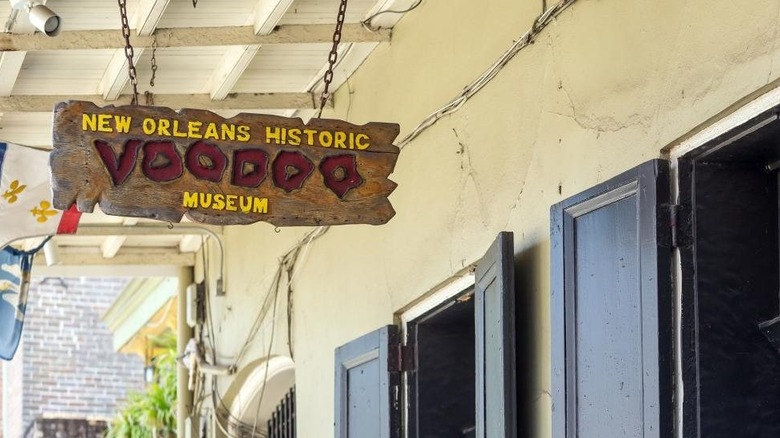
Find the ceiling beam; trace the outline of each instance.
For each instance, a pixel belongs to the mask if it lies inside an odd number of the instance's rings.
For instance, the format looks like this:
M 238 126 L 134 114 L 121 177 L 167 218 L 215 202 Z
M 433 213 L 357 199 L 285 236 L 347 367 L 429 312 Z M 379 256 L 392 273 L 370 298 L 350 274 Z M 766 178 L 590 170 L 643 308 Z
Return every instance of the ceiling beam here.
M 7 52 L 0 54 L 0 96 L 10 96 L 17 79 L 26 56 L 26 52 L 22 51 L 16 52 Z M 17 10 L 15 13 L 15 20 L 10 30 L 18 34 L 34 34 L 35 28 L 30 22 L 27 14 Z M 45 5 L 47 0 L 43 0 L 39 2 Z
M 258 0 L 256 3 L 253 16 L 254 33 L 257 35 L 267 35 L 271 34 L 279 23 L 281 19 L 293 3 L 293 0 Z
M 137 35 L 146 36 L 151 35 L 156 29 L 161 18 L 169 4 L 170 0 L 140 0 L 138 7 L 133 17 L 132 21 L 135 27 Z
M 378 44 L 346 44 L 340 46 L 338 50 L 338 61 L 335 67 L 332 82 L 329 91 L 331 98 L 326 102 L 326 107 L 330 108 L 333 104 L 333 100 L 332 96 L 362 64 Z M 329 67 L 329 63 L 325 63 L 317 74 L 307 86 L 306 89 L 313 93 L 317 98 L 317 105 L 319 105 L 319 101 L 321 94 L 324 89 L 324 76 Z M 300 117 L 304 120 L 308 120 L 316 114 L 316 109 L 303 109 L 295 112 L 296 116 Z
M 231 46 L 224 55 L 218 68 L 213 72 L 209 82 L 210 95 L 213 100 L 222 100 L 231 92 L 248 66 L 254 58 L 261 47 L 260 45 L 247 45 L 243 46 Z
M 182 253 L 186 253 L 195 252 L 199 250 L 203 242 L 204 237 L 201 235 L 186 235 L 182 237 L 179 246 L 179 251 Z
M 402 18 L 407 14 L 396 13 L 380 13 L 388 11 L 406 11 L 417 8 L 421 3 L 416 0 L 380 0 L 366 15 L 366 19 L 372 17 L 368 25 L 373 28 L 391 28 Z
M 40 257 L 36 257 L 33 270 L 32 275 L 36 277 L 132 277 L 159 277 L 170 276 L 177 277 L 180 273 L 183 266 L 171 265 L 156 265 L 152 264 L 138 265 L 109 265 L 101 263 L 94 265 L 74 265 L 70 264 L 66 265 L 61 264 L 52 266 L 46 266 L 45 261 Z
M 315 96 L 311 93 L 236 93 L 228 95 L 223 101 L 212 101 L 209 94 L 154 94 L 155 105 L 176 109 L 187 108 L 196 108 L 210 110 L 260 110 L 283 109 L 309 109 L 316 108 Z M 100 106 L 128 104 L 131 100 L 129 95 L 120 95 L 120 101 L 108 101 L 99 95 L 17 95 L 8 97 L 0 97 L 0 113 L 13 112 L 50 112 L 58 102 L 72 100 L 88 100 Z
M 128 73 L 128 63 L 123 49 L 116 49 L 105 71 L 98 88 L 98 93 L 102 95 L 105 100 L 116 100 L 120 95 L 129 80 Z M 147 36 L 152 35 L 156 28 L 169 3 L 170 0 L 140 0 L 138 7 L 131 21 L 134 25 L 137 35 L 142 36 Z M 144 47 L 139 47 L 134 50 L 134 57 L 133 61 L 134 65 L 137 63 L 144 51 Z
M 328 43 L 332 42 L 333 32 L 333 24 L 308 24 L 304 25 L 285 25 L 275 28 L 273 32 L 267 35 L 255 35 L 253 26 L 216 27 L 158 29 L 155 33 L 158 47 L 195 47 L 264 44 L 285 44 Z M 124 42 L 119 30 L 85 30 L 81 31 L 63 31 L 55 39 L 39 33 L 31 35 L 10 34 L 0 33 L 0 51 L 27 51 L 85 49 L 115 49 L 124 47 Z M 359 23 L 344 24 L 341 42 L 384 42 L 390 40 L 390 30 L 369 31 Z M 155 37 L 131 35 L 131 42 L 135 48 L 152 47 Z
M 109 236 L 105 238 L 100 247 L 104 258 L 113 258 L 117 253 L 127 239 L 127 235 L 118 235 L 114 236 Z M 123 221 L 123 226 L 134 226 L 139 222 L 139 218 L 128 218 Z
M 223 57 L 219 66 L 213 73 L 210 79 L 210 94 L 213 100 L 222 100 L 231 92 L 261 47 L 261 45 L 254 44 L 252 45 L 236 46 L 230 47 Z M 294 0 L 259 0 L 256 4 L 253 16 L 250 20 L 254 27 L 255 35 L 267 35 L 271 34 Z
M 64 266 L 81 265 L 144 265 L 177 266 L 194 266 L 195 260 L 195 253 L 179 253 L 178 250 L 172 251 L 146 248 L 141 251 L 124 252 L 127 250 L 120 251 L 114 258 L 105 258 L 99 253 L 69 251 L 60 246 L 60 265 Z M 45 257 L 36 257 L 34 265 L 46 265 Z
M 23 51 L 17 52 L 4 52 L 0 57 L 0 96 L 10 96 L 15 84 L 26 56 L 27 52 Z

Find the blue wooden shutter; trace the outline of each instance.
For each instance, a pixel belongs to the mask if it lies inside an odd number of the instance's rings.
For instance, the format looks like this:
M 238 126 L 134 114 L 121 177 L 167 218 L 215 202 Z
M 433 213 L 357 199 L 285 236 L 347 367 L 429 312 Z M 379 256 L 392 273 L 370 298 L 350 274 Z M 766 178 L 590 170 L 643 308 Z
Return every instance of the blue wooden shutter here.
M 517 434 L 516 413 L 516 368 L 515 348 L 513 235 L 509 232 L 501 232 L 495 241 L 477 266 L 475 284 L 476 376 L 476 436 L 487 438 L 515 438 Z
M 668 162 L 653 160 L 554 206 L 551 211 L 552 231 L 552 288 L 551 307 L 553 438 L 666 437 L 673 435 L 672 362 L 671 239 Z
M 335 438 L 396 438 L 400 437 L 399 380 L 399 373 L 391 370 L 396 359 L 396 351 L 399 340 L 397 326 L 386 326 L 350 342 L 338 348 L 335 353 Z

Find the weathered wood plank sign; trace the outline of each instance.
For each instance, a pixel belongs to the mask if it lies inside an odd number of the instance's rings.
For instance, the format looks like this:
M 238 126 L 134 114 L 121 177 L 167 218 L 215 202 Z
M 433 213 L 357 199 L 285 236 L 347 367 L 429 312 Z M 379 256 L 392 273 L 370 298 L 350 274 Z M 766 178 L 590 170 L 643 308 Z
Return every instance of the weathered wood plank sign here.
M 99 107 L 90 102 L 70 101 L 55 106 L 53 127 L 54 147 L 51 158 L 54 207 L 65 210 L 75 203 L 81 212 L 92 212 L 97 203 L 105 214 L 149 218 L 178 222 L 185 214 L 194 221 L 212 224 L 246 224 L 264 220 L 278 226 L 292 225 L 385 224 L 395 213 L 387 197 L 397 185 L 388 179 L 397 161 L 399 149 L 391 143 L 399 133 L 398 124 L 372 123 L 360 126 L 337 120 L 314 119 L 305 125 L 301 119 L 243 113 L 228 119 L 204 110 L 186 109 L 176 112 L 168 108 L 143 106 Z

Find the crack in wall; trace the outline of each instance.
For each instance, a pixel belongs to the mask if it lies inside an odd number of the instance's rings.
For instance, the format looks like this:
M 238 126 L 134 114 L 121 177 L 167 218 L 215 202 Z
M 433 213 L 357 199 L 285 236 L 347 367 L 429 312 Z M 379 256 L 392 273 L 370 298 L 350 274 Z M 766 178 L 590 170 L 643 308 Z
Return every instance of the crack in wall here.
M 555 111 L 547 111 L 547 113 L 571 119 L 575 122 L 583 129 L 596 132 L 597 136 L 603 132 L 618 132 L 631 127 L 640 126 L 646 129 L 649 128 L 644 117 L 638 114 L 631 114 L 626 121 L 621 121 L 609 116 L 598 116 L 578 114 L 576 107 L 572 98 L 567 89 L 563 86 L 562 82 L 559 82 L 558 88 L 566 98 L 571 110 L 571 114 L 567 114 Z
M 478 175 L 472 164 L 472 159 L 468 145 L 461 138 L 457 130 L 453 127 L 452 129 L 459 147 L 457 154 L 461 155 L 461 160 L 460 167 L 463 172 L 461 172 L 461 186 L 459 191 L 457 203 L 458 207 L 458 212 L 462 211 L 462 208 L 465 202 L 464 198 L 465 194 L 465 189 L 470 180 L 474 185 L 479 209 L 480 221 L 485 229 L 489 229 L 489 223 L 484 213 L 486 209 L 485 202 L 482 189 L 478 179 Z

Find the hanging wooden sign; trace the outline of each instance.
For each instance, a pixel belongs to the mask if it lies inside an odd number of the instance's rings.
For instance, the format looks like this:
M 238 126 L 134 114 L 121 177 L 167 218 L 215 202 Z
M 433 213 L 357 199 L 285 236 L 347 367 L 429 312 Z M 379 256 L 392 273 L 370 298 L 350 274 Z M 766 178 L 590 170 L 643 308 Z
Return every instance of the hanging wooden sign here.
M 142 106 L 99 107 L 90 102 L 72 101 L 59 103 L 54 110 L 53 132 L 54 144 L 51 159 L 54 207 L 64 210 L 76 203 L 81 212 L 91 212 L 97 203 L 106 214 L 179 222 L 184 214 L 196 222 L 224 225 L 266 221 L 278 226 L 298 225 L 385 224 L 395 213 L 387 197 L 397 185 L 388 179 L 397 161 L 399 148 L 391 144 L 399 132 L 398 124 L 370 123 L 360 126 L 339 120 L 313 119 L 306 125 L 301 119 L 243 113 L 228 119 L 204 110 L 185 109 L 177 112 L 169 108 Z

